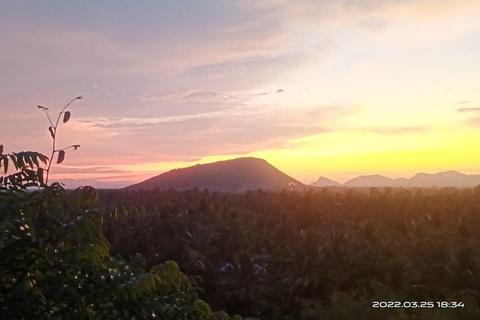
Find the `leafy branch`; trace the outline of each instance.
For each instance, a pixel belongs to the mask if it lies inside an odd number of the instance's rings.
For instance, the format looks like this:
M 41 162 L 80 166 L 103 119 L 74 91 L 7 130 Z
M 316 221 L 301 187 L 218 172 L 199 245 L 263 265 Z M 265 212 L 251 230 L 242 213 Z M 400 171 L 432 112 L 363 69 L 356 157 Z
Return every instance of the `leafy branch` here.
M 0 172 L 4 172 L 4 176 L 0 176 L 0 189 L 4 188 L 8 186 L 24 188 L 32 186 L 38 186 L 38 183 L 43 186 L 43 178 L 44 170 L 41 166 L 41 162 L 46 165 L 49 160 L 45 155 L 37 152 L 28 151 L 15 153 L 15 152 L 3 154 L 4 146 L 0 143 Z M 11 162 L 17 172 L 9 175 L 7 174 Z
M 81 146 L 76 144 L 71 146 L 57 149 L 56 147 L 57 139 L 57 133 L 59 126 L 60 120 L 63 114 L 63 123 L 67 123 L 71 117 L 71 112 L 66 110 L 74 101 L 79 100 L 83 98 L 82 96 L 78 96 L 67 103 L 58 115 L 55 124 L 53 122 L 50 116 L 48 108 L 40 105 L 37 107 L 43 111 L 44 111 L 50 124 L 48 129 L 51 135 L 52 139 L 52 150 L 51 155 L 48 162 L 48 166 L 46 170 L 46 184 L 48 184 L 48 181 L 52 163 L 54 157 L 57 152 L 58 154 L 56 163 L 59 164 L 63 162 L 65 158 L 65 150 L 70 149 L 76 150 Z

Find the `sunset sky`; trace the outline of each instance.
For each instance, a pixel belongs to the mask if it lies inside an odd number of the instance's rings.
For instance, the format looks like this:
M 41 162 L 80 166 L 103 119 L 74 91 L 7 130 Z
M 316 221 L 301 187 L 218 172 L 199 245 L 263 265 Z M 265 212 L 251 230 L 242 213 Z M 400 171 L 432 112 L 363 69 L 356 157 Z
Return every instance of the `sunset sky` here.
M 264 158 L 279 169 L 305 183 L 311 183 L 321 175 L 342 182 L 359 175 L 372 174 L 410 178 L 414 173 L 456 170 L 469 174 L 480 174 L 480 0 L 195 0 L 133 1 L 25 1 L 1 0 L 0 6 L 0 141 L 7 151 L 35 150 L 49 155 L 51 141 L 46 118 L 35 106 L 42 105 L 57 113 L 70 100 L 79 94 L 85 97 L 71 105 L 72 120 L 59 128 L 59 147 L 80 143 L 81 149 L 67 153 L 65 163 L 54 168 L 53 179 L 66 179 L 67 186 L 89 184 L 100 187 L 125 186 L 171 169 L 244 156 Z

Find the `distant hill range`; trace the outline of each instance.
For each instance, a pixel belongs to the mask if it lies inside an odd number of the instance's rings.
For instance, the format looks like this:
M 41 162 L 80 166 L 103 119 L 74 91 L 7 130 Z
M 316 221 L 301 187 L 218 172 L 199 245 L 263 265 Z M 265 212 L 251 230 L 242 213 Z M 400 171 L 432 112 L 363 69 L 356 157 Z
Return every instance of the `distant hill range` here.
M 146 190 L 154 188 L 184 190 L 194 188 L 207 188 L 213 191 L 238 192 L 260 189 L 271 191 L 290 190 L 303 190 L 309 187 L 285 174 L 264 160 L 257 158 L 239 158 L 237 159 L 197 165 L 180 169 L 175 169 L 151 178 L 142 182 L 126 187 L 125 190 L 138 190 L 142 189 Z
M 419 173 L 409 179 L 405 178 L 392 179 L 381 175 L 365 175 L 350 180 L 342 184 L 321 176 L 317 181 L 307 186 L 282 172 L 263 159 L 255 158 L 239 158 L 236 159 L 192 166 L 187 168 L 175 169 L 156 176 L 139 183 L 126 187 L 125 190 L 148 190 L 154 188 L 184 190 L 194 188 L 207 188 L 213 191 L 238 192 L 260 189 L 269 191 L 292 190 L 297 191 L 306 189 L 310 187 L 387 187 L 472 187 L 480 185 L 480 175 L 468 175 L 455 171 L 449 171 L 433 174 Z
M 334 186 L 341 187 L 472 187 L 480 185 L 480 175 L 468 175 L 455 171 L 447 171 L 434 174 L 419 173 L 409 179 L 403 178 L 392 179 L 381 175 L 370 175 L 360 176 L 350 180 L 342 184 L 326 178 L 325 177 L 321 177 L 309 186 L 322 187 Z

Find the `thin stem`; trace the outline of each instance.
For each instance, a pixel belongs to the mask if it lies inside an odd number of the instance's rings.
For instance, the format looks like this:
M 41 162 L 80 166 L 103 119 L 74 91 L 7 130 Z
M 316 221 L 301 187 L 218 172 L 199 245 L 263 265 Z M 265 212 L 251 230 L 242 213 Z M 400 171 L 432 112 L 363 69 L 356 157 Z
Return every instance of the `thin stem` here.
M 79 147 L 79 145 L 73 145 L 63 148 L 55 150 L 55 152 L 63 151 L 68 149 L 73 148 Z
M 47 168 L 46 171 L 46 177 L 45 184 L 48 184 L 49 175 L 52 162 L 54 154 L 55 154 L 55 144 L 56 140 L 55 135 L 54 133 L 53 142 L 52 152 L 51 155 L 49 159 L 49 163 Z M 54 131 L 55 132 L 55 128 Z
M 55 131 L 54 132 L 56 133 L 56 130 L 61 116 L 64 112 L 65 109 L 72 103 L 76 100 L 79 99 L 81 99 L 81 97 L 77 97 L 73 99 L 68 103 L 67 103 L 63 109 L 62 109 L 57 118 L 56 123 L 54 129 Z
M 52 122 L 50 117 L 49 116 L 48 111 L 45 109 L 42 110 L 45 112 L 45 113 L 52 127 L 53 127 L 53 122 Z

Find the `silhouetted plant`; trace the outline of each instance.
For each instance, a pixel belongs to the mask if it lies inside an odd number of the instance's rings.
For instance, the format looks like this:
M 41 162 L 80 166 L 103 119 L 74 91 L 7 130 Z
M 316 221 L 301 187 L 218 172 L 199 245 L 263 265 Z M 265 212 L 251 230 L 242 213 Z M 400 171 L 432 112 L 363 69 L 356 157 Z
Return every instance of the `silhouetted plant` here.
M 65 158 L 65 150 L 73 148 L 75 151 L 81 146 L 76 144 L 70 146 L 58 149 L 56 147 L 58 128 L 62 114 L 63 116 L 63 123 L 67 123 L 71 117 L 71 112 L 66 110 L 74 101 L 79 100 L 84 98 L 82 96 L 78 96 L 73 99 L 64 106 L 64 107 L 59 113 L 54 124 L 50 117 L 48 108 L 40 105 L 37 107 L 43 111 L 44 111 L 50 124 L 48 129 L 50 133 L 52 140 L 52 150 L 51 155 L 49 159 L 48 164 L 46 171 L 46 176 L 45 183 L 48 184 L 49 176 L 54 155 L 57 153 L 58 155 L 56 163 L 59 164 L 63 162 Z
M 30 187 L 38 187 L 44 185 L 44 170 L 41 166 L 41 162 L 46 165 L 49 160 L 46 156 L 40 153 L 31 151 L 23 152 L 18 152 L 4 153 L 4 146 L 0 143 L 0 170 L 3 174 L 0 178 L 0 190 L 8 188 L 17 188 L 24 189 Z M 7 175 L 11 166 L 10 163 L 14 168 L 15 172 L 11 174 Z

